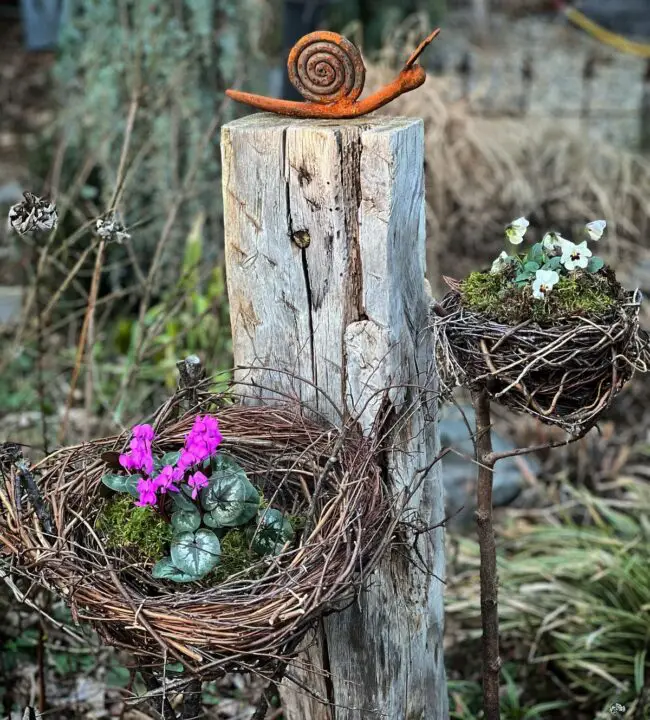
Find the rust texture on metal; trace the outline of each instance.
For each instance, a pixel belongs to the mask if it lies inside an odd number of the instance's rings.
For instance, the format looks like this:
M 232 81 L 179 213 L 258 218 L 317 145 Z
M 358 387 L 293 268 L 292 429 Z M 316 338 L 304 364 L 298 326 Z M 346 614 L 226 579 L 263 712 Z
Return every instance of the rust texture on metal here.
M 376 91 L 363 100 L 359 100 L 365 81 L 365 67 L 359 50 L 347 39 L 336 33 L 325 31 L 317 31 L 304 36 L 293 46 L 288 59 L 288 73 L 291 82 L 305 98 L 305 102 L 288 101 L 229 89 L 225 93 L 233 99 L 258 109 L 299 118 L 347 119 L 361 116 L 374 111 L 390 102 L 397 97 L 422 85 L 426 78 L 425 70 L 417 61 L 422 52 L 441 30 L 436 29 L 420 43 L 411 55 L 395 80 Z

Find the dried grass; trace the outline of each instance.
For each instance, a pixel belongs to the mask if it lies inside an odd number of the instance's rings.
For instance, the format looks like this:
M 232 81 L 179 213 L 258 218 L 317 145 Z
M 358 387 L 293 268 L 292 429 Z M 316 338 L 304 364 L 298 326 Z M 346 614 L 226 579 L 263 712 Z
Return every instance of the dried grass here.
M 650 236 L 650 162 L 644 157 L 587 138 L 578 121 L 552 119 L 483 118 L 471 115 L 467 101 L 449 102 L 451 78 L 430 75 L 422 87 L 395 100 L 378 114 L 423 118 L 425 131 L 425 162 L 429 276 L 435 290 L 442 291 L 441 275 L 464 277 L 472 271 L 489 266 L 502 249 L 504 226 L 515 217 L 525 215 L 531 222 L 530 237 L 538 241 L 550 227 L 570 236 L 575 227 L 597 218 L 605 218 L 608 224 L 607 239 L 600 252 L 619 271 L 635 262 Z M 419 26 L 402 31 L 379 64 L 367 63 L 367 89 L 372 91 L 395 76 L 391 66 L 400 55 L 394 48 L 410 48 L 426 28 Z

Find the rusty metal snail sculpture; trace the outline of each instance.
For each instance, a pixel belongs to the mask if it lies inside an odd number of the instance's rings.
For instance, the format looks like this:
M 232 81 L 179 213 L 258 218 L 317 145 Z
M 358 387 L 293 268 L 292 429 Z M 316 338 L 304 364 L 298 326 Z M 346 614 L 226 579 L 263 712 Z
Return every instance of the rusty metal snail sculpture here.
M 397 97 L 421 86 L 426 78 L 426 71 L 416 61 L 427 46 L 439 33 L 441 29 L 436 29 L 414 50 L 395 80 L 381 88 L 363 100 L 359 100 L 365 81 L 365 68 L 360 52 L 356 46 L 336 32 L 318 31 L 303 36 L 293 47 L 288 57 L 288 73 L 291 82 L 305 98 L 306 102 L 288 101 L 229 89 L 225 92 L 230 98 L 258 109 L 299 118 L 314 118 L 347 119 L 361 116 L 374 111 L 390 102 Z

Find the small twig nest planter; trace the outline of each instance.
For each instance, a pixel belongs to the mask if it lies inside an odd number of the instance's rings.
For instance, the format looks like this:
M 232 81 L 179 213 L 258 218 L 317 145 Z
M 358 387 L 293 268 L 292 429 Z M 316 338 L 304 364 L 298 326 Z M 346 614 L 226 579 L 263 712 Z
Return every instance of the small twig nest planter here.
M 267 407 L 225 403 L 214 396 L 204 395 L 197 408 L 176 421 L 169 403 L 156 415 L 154 452 L 178 451 L 197 414 L 210 413 L 218 418 L 223 440 L 219 450 L 240 464 L 271 506 L 305 518 L 306 526 L 290 548 L 275 558 L 262 558 L 255 576 L 243 571 L 215 585 L 206 579 L 185 585 L 151 578 L 151 565 L 135 564 L 131 556 L 108 551 L 94 525 L 107 491 L 100 479 L 108 470 L 101 453 L 124 450 L 129 433 L 57 451 L 33 468 L 43 497 L 52 509 L 54 532 L 47 537 L 25 496 L 20 509 L 12 476 L 8 476 L 1 494 L 0 538 L 13 556 L 13 571 L 64 595 L 76 619 L 90 622 L 107 643 L 135 654 L 141 667 L 160 668 L 166 663 L 181 662 L 189 673 L 207 680 L 235 670 L 265 672 L 294 654 L 296 646 L 316 619 L 350 601 L 391 540 L 397 516 L 385 491 L 371 440 L 306 419 L 298 405 Z
M 460 283 L 446 279 L 453 288 L 432 310 L 432 325 L 436 346 L 436 364 L 442 387 L 449 392 L 457 385 L 486 390 L 492 399 L 516 411 L 525 412 L 548 424 L 558 426 L 573 435 L 582 435 L 593 426 L 635 371 L 647 372 L 650 359 L 646 334 L 639 327 L 638 317 L 642 296 L 638 290 L 626 293 L 606 318 L 593 319 L 586 316 L 569 316 L 543 326 L 529 320 L 514 326 L 494 321 L 463 306 Z

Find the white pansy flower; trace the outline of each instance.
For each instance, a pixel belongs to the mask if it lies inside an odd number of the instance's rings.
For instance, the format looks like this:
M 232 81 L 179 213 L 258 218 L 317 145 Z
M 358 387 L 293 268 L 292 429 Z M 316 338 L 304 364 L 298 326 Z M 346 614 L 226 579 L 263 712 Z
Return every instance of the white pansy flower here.
M 557 249 L 563 250 L 565 246 L 573 245 L 570 241 L 562 237 L 559 233 L 553 232 L 547 232 L 542 239 L 542 246 L 544 250 L 552 252 Z
M 529 221 L 524 217 L 520 217 L 509 224 L 505 230 L 506 238 L 511 244 L 518 245 L 522 243 L 524 236 L 529 225 Z
M 586 225 L 586 230 L 591 240 L 597 241 L 601 238 L 606 227 L 606 221 L 602 220 L 598 220 L 591 222 Z
M 532 285 L 533 297 L 537 299 L 544 299 L 547 293 L 549 293 L 555 284 L 559 283 L 559 276 L 556 271 L 539 269 L 536 273 L 535 279 Z
M 585 241 L 577 245 L 570 243 L 562 247 L 562 253 L 561 262 L 567 270 L 571 271 L 577 268 L 586 268 L 592 253 L 587 246 L 587 242 Z
M 493 263 L 490 270 L 490 274 L 497 274 L 506 268 L 509 263 L 510 256 L 504 251 L 502 251 L 497 259 Z

